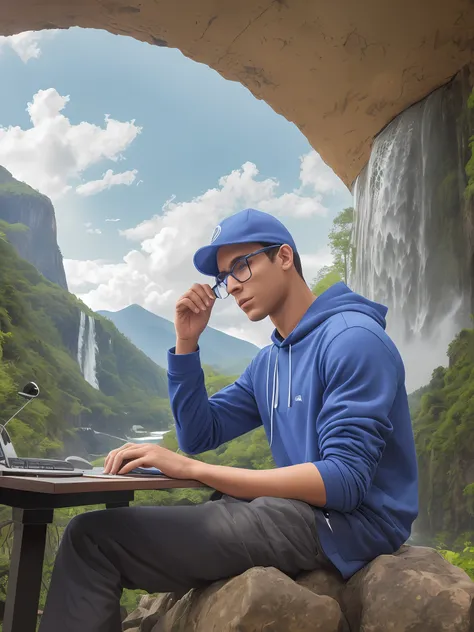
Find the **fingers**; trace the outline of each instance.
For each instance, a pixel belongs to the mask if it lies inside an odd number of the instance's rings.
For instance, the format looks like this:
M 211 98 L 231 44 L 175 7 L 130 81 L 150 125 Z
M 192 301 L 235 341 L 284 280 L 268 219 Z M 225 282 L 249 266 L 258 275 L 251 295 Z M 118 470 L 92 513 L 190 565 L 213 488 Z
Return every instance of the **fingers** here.
M 124 465 L 124 461 L 126 461 L 140 457 L 143 457 L 149 450 L 149 446 L 142 445 L 144 446 L 133 446 L 121 451 L 117 452 L 110 466 L 110 474 L 117 474 L 118 470 Z
M 183 296 L 178 302 L 177 305 L 184 305 L 196 313 L 200 311 L 205 311 L 211 307 L 215 301 L 215 296 L 208 284 L 194 284 Z
M 111 451 L 107 456 L 104 463 L 104 473 L 109 473 L 108 471 L 110 465 L 113 461 L 116 455 L 124 450 L 134 446 L 137 444 L 129 443 L 127 443 L 122 446 L 118 448 Z
M 179 310 L 183 308 L 184 307 L 192 311 L 197 314 L 199 314 L 201 310 L 191 299 L 185 296 L 178 301 L 176 305 L 177 310 Z
M 147 458 L 146 456 L 142 456 L 142 457 L 132 460 L 125 464 L 118 472 L 119 475 L 124 475 L 128 473 L 137 467 L 145 466 L 146 467 L 147 462 Z
M 216 299 L 216 297 L 210 285 L 208 284 L 201 284 L 200 286 L 203 291 L 205 295 L 209 300 L 211 305 Z

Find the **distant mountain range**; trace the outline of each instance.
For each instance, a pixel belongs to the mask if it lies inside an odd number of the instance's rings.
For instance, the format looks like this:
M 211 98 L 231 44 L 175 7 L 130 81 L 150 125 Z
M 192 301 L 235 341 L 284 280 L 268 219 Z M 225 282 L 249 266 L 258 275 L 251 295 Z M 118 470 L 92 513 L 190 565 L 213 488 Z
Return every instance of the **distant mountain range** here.
M 170 321 L 154 314 L 138 305 L 134 304 L 117 312 L 99 311 L 97 313 L 111 320 L 120 331 L 139 349 L 161 367 L 167 368 L 167 351 L 176 344 L 174 324 Z M 255 345 L 212 328 L 208 326 L 201 336 L 199 344 L 202 363 L 211 366 L 220 372 L 229 375 L 240 374 L 260 349 Z

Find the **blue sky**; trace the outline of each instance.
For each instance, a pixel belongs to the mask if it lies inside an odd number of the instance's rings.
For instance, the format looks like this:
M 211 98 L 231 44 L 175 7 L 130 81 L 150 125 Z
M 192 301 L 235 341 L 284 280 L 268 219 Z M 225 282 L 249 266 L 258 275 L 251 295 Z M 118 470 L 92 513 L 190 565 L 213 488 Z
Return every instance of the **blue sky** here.
M 60 245 L 65 259 L 70 288 L 95 309 L 119 309 L 134 301 L 171 319 L 173 306 L 181 290 L 196 280 L 188 263 L 193 250 L 211 237 L 212 225 L 244 204 L 259 203 L 261 209 L 277 213 L 293 233 L 299 249 L 305 256 L 309 277 L 328 260 L 327 235 L 334 215 L 353 201 L 348 191 L 318 157 L 299 130 L 239 84 L 227 81 L 210 68 L 187 59 L 179 51 L 155 47 L 101 31 L 73 29 L 61 32 L 32 34 L 0 40 L 0 69 L 4 90 L 0 104 L 0 164 L 52 197 L 56 210 Z M 79 195 L 77 187 L 102 178 L 109 168 L 116 174 L 128 173 L 130 184 L 120 184 L 92 195 Z M 227 305 L 216 315 L 214 326 L 248 338 L 247 323 Z M 249 337 L 263 344 L 265 326 Z M 106 114 L 118 129 L 104 131 Z M 177 249 L 182 249 L 174 266 L 169 263 Z M 27 103 L 35 103 L 28 114 Z M 186 230 L 195 221 L 194 231 Z M 91 124 L 85 133 L 83 124 Z M 163 212 L 167 200 L 173 200 Z

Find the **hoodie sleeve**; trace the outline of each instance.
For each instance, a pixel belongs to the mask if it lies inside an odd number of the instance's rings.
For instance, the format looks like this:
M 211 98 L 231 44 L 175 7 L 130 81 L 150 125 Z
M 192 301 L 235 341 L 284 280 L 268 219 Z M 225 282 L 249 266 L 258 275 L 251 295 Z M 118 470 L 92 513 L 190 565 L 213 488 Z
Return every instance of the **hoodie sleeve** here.
M 199 348 L 195 353 L 175 355 L 175 347 L 168 351 L 168 383 L 171 406 L 175 421 L 179 447 L 187 454 L 197 454 L 214 448 L 257 427 L 262 424 L 253 391 L 252 376 L 252 363 L 235 382 L 208 398 L 203 372 L 200 361 Z
M 315 462 L 324 482 L 326 490 L 326 508 L 344 512 L 352 512 L 362 503 L 371 484 L 387 441 L 393 430 L 389 415 L 395 400 L 400 378 L 395 357 L 381 339 L 371 331 L 362 327 L 351 327 L 339 334 L 329 345 L 321 367 L 323 382 L 326 386 L 323 396 L 323 405 L 317 420 L 319 443 L 320 461 Z

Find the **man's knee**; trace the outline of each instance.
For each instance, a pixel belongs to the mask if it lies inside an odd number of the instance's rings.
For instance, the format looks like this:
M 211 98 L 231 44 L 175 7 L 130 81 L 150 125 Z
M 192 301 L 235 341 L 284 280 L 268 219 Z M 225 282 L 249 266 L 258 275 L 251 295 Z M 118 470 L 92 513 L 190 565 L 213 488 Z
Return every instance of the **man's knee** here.
M 91 540 L 96 542 L 100 537 L 106 535 L 108 531 L 107 524 L 112 524 L 110 520 L 109 510 L 96 510 L 77 515 L 71 519 L 66 528 L 63 537 L 63 541 L 73 545 L 76 548 Z

